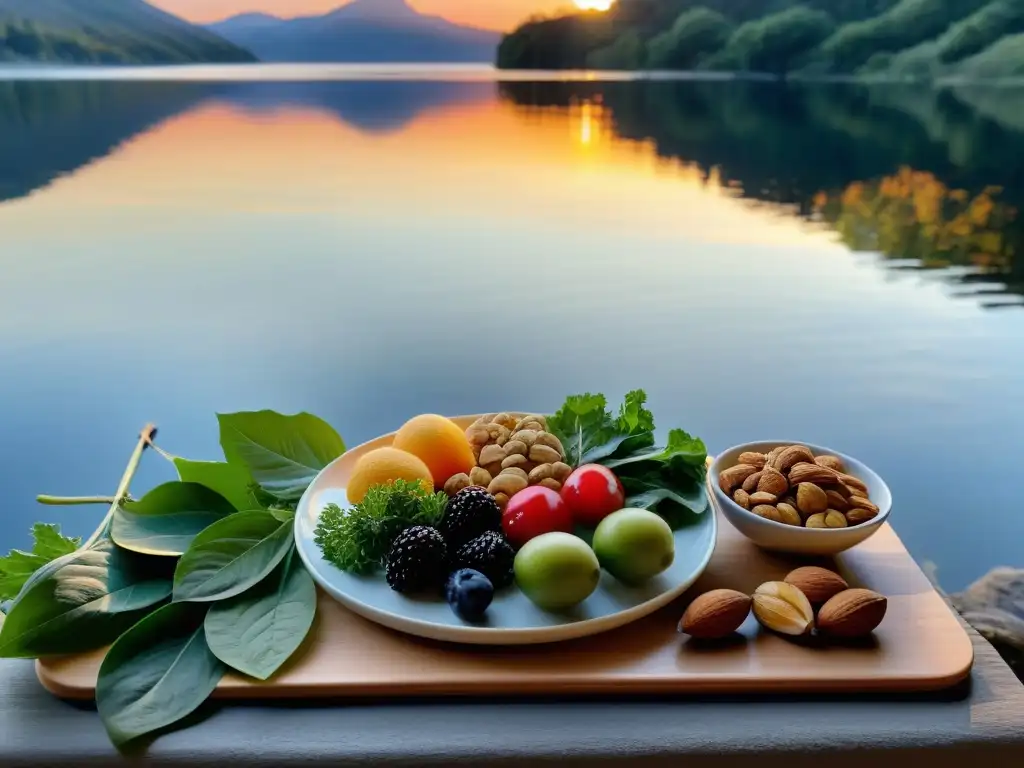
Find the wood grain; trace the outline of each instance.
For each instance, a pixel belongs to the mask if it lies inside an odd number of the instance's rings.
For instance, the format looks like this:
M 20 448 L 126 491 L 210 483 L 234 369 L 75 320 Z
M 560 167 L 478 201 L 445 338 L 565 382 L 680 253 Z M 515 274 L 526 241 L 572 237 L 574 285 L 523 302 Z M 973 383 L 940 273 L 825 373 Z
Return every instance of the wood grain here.
M 584 639 L 542 646 L 458 646 L 419 639 L 377 626 L 349 612 L 321 592 L 318 619 L 303 650 L 271 681 L 262 684 L 229 674 L 213 694 L 221 699 L 442 695 L 593 694 L 916 691 L 942 689 L 965 678 L 973 661 L 973 645 L 957 617 L 922 573 L 888 523 L 867 541 L 838 557 L 833 565 L 853 585 L 871 588 L 889 597 L 887 617 L 870 640 L 840 646 L 784 639 L 762 630 L 750 616 L 733 643 L 703 644 L 676 633 L 676 624 L 689 600 L 707 589 L 726 587 L 751 592 L 762 582 L 781 578 L 793 567 L 813 561 L 768 554 L 755 547 L 722 518 L 716 551 L 706 572 L 687 594 L 663 610 L 623 628 Z M 37 674 L 50 692 L 68 699 L 92 699 L 102 650 L 87 655 L 37 661 Z

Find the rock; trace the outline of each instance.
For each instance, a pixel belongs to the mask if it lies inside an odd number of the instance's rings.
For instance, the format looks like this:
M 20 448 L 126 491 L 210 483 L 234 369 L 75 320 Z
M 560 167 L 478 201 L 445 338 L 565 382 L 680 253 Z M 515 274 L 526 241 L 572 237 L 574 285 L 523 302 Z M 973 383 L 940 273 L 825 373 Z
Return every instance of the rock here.
M 1020 678 L 1024 680 L 1024 569 L 1000 567 L 993 570 L 961 592 L 948 595 L 949 600 L 966 621 L 993 645 Z

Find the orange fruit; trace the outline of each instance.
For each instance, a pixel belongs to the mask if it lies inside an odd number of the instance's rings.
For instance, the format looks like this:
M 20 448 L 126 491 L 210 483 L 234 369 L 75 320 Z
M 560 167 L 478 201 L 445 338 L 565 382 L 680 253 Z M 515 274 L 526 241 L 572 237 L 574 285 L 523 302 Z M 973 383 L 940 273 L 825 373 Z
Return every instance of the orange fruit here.
M 470 445 L 464 431 L 448 418 L 435 414 L 423 414 L 410 419 L 398 430 L 393 441 L 393 447 L 410 452 L 418 457 L 427 465 L 436 484 L 442 485 L 452 476 L 461 473 L 468 473 L 475 465 L 475 459 Z
M 407 481 L 421 481 L 427 491 L 433 491 L 434 482 L 430 471 L 424 462 L 411 453 L 391 447 L 384 447 L 369 451 L 358 459 L 353 469 L 346 489 L 347 497 L 350 503 L 357 504 L 361 502 L 369 489 L 374 486 L 390 483 L 400 479 Z

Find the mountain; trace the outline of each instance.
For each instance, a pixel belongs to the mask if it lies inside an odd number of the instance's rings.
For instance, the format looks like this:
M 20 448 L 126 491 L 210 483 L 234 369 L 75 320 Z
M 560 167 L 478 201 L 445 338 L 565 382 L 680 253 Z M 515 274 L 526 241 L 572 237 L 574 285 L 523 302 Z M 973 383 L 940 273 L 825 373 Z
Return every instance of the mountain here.
M 495 32 L 460 26 L 439 17 L 420 14 L 402 0 L 355 0 L 323 16 L 282 19 L 264 14 L 245 14 L 209 25 L 208 29 L 238 45 L 252 51 L 263 61 L 320 62 L 492 62 L 500 36 Z
M 251 53 L 209 31 L 156 8 L 143 0 L 0 0 L 0 60 L 18 60 L 118 64 L 122 63 L 151 64 L 214 62 L 250 62 L 256 59 Z

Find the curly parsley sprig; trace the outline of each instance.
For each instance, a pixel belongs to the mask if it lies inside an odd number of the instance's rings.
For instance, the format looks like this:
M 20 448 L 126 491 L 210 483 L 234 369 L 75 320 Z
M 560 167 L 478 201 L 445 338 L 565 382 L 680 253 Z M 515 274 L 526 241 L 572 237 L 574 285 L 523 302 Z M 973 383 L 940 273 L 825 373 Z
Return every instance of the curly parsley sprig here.
M 416 525 L 434 526 L 441 519 L 447 500 L 446 493 L 426 491 L 418 481 L 412 482 L 398 480 L 393 483 L 371 487 L 362 501 L 351 509 L 343 510 L 336 504 L 328 504 L 321 512 L 314 539 L 328 561 L 345 571 L 358 574 L 370 573 L 381 565 L 395 537 L 407 528 Z

